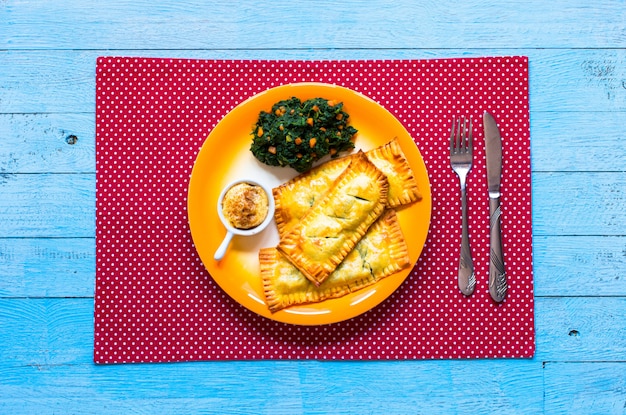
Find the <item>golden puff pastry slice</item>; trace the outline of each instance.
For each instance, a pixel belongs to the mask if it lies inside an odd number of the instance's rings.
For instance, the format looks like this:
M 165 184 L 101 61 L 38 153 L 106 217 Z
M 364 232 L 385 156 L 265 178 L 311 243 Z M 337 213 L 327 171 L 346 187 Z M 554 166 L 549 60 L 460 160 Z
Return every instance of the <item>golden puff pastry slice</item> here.
M 407 247 L 395 211 L 391 209 L 385 212 L 370 228 L 356 246 L 337 268 L 319 287 L 313 284 L 275 248 L 265 248 L 259 251 L 261 274 L 266 301 L 271 313 L 295 305 L 316 303 L 333 298 L 338 298 L 371 285 L 409 266 L 410 260 Z
M 378 169 L 386 175 L 389 181 L 388 206 L 393 208 L 419 201 L 422 197 L 418 185 L 411 168 L 396 137 L 392 141 L 378 148 L 365 152 L 370 161 L 375 164 Z
M 320 197 L 303 218 L 282 237 L 277 247 L 310 281 L 317 285 L 321 284 L 348 254 L 363 236 L 371 225 L 383 212 L 387 203 L 388 182 L 386 176 L 377 169 L 362 152 L 358 152 L 352 159 L 351 163 L 332 185 L 330 190 Z
M 275 221 L 281 238 L 289 228 L 299 221 L 313 205 L 315 201 L 329 189 L 334 181 L 345 169 L 349 164 L 352 156 L 347 156 L 331 160 L 314 168 L 308 172 L 297 176 L 273 190 L 276 208 L 275 213 Z M 389 183 L 388 200 L 388 207 L 395 207 L 421 200 L 421 195 L 416 179 L 396 138 L 386 144 L 366 152 L 366 156 L 387 176 Z
M 316 200 L 328 190 L 343 171 L 347 168 L 351 161 L 351 156 L 347 156 L 328 161 L 323 164 L 318 166 L 307 172 L 300 175 L 272 190 L 275 201 L 275 221 L 281 238 L 287 231 L 292 226 L 300 220 L 313 205 Z

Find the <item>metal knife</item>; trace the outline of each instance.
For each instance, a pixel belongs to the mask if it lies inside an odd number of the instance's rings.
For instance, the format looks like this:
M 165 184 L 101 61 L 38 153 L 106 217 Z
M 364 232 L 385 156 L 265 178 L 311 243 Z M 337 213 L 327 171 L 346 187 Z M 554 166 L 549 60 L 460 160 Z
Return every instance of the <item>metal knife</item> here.
M 506 296 L 508 288 L 503 255 L 500 220 L 501 213 L 500 202 L 500 189 L 502 165 L 502 153 L 501 134 L 496 122 L 491 114 L 484 112 L 483 121 L 485 136 L 485 146 L 489 200 L 490 214 L 490 254 L 489 277 L 489 291 L 491 296 L 494 301 L 499 302 L 503 301 Z

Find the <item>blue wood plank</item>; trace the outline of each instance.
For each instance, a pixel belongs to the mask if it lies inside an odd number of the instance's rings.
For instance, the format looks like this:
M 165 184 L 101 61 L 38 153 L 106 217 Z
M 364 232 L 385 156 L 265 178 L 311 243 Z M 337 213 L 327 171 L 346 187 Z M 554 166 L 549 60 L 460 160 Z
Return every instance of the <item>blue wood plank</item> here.
M 600 236 L 535 236 L 533 240 L 533 257 L 535 281 L 535 295 L 540 296 L 626 296 L 626 237 Z
M 0 173 L 95 173 L 95 115 L 91 113 L 78 114 L 66 113 L 44 113 L 40 114 L 0 114 L 0 136 L 3 140 L 0 146 Z M 612 112 L 569 112 L 531 111 L 531 147 L 532 167 L 534 172 L 607 172 L 624 171 L 624 161 L 626 157 L 626 146 L 621 145 L 626 134 L 626 124 Z M 575 130 L 563 134 L 566 126 L 576 126 Z
M 83 414 L 155 413 L 180 414 L 198 413 L 221 414 L 366 414 L 474 414 L 479 413 L 536 414 L 542 411 L 542 363 L 532 361 L 500 362 L 434 361 L 387 364 L 360 362 L 347 363 L 306 361 L 300 362 L 271 362 L 225 362 L 97 367 L 87 364 L 38 367 L 0 367 L 0 375 L 4 379 L 0 407 L 3 413 L 20 414 L 44 413 Z M 385 375 L 389 370 L 394 376 Z
M 626 113 L 620 113 L 604 111 L 590 111 L 586 112 L 572 111 L 535 111 L 531 107 L 531 164 L 533 172 L 625 172 L 626 146 L 622 145 L 626 132 L 626 124 L 621 120 Z
M 380 0 L 364 2 L 353 0 L 338 2 L 321 2 L 314 7 L 303 0 L 279 3 L 270 1 L 240 2 L 235 6 L 229 1 L 183 1 L 171 6 L 144 0 L 134 2 L 114 1 L 103 4 L 67 0 L 58 2 L 10 4 L 0 9 L 0 21 L 8 23 L 0 26 L 0 49 L 54 48 L 59 49 L 89 49 L 104 48 L 146 49 L 267 48 L 278 49 L 301 48 L 387 48 L 410 47 L 449 49 L 454 48 L 483 48 L 488 45 L 493 48 L 527 47 L 538 48 L 602 48 L 626 45 L 623 35 L 623 3 L 614 1 L 585 2 L 560 0 L 548 2 L 537 0 L 522 2 L 458 2 L 447 0 L 423 3 L 406 0 L 391 2 Z
M 95 275 L 95 238 L 0 238 L 0 297 L 92 297 L 94 293 Z
M 545 361 L 619 361 L 623 362 L 626 355 L 626 297 L 547 297 L 537 299 L 535 307 L 537 339 L 536 358 Z
M 623 86 L 623 81 L 626 75 L 626 50 L 621 49 L 601 50 L 591 48 L 583 50 L 565 50 L 545 51 L 544 59 L 531 59 L 530 68 L 530 79 L 531 111 L 535 110 L 559 112 L 578 111 L 626 111 L 626 90 Z M 576 136 L 575 129 L 570 130 L 565 129 L 562 134 L 566 136 Z
M 476 413 L 482 410 L 501 413 L 521 413 L 540 410 L 542 403 L 541 362 L 536 360 L 463 361 L 347 362 L 293 361 L 252 361 L 216 362 L 149 365 L 144 364 L 101 366 L 91 364 L 92 327 L 91 320 L 92 300 L 40 299 L 0 300 L 1 344 L 5 345 L 0 351 L 0 407 L 13 414 L 37 408 L 51 414 L 63 404 L 73 413 L 92 413 L 102 410 L 108 413 L 144 408 L 161 413 L 203 409 L 215 412 L 222 410 L 245 413 L 328 413 L 336 411 L 355 414 L 384 412 L 397 414 L 412 413 Z M 245 390 L 245 396 L 237 395 Z
M 93 298 L 79 299 L 68 299 L 26 298 L 24 299 L 0 299 L 0 336 L 2 347 L 0 351 L 0 364 L 6 364 L 10 362 L 10 366 L 33 366 L 38 367 L 60 365 L 71 365 L 93 361 Z
M 0 300 L 0 323 L 3 329 L 0 333 L 0 364 L 11 361 L 10 365 L 74 365 L 92 361 L 93 351 L 93 298 L 6 298 Z M 535 361 L 623 361 L 626 354 L 626 297 L 537 297 L 536 302 L 535 322 L 537 335 L 537 349 Z
M 0 237 L 95 237 L 95 174 L 0 174 L 0 227 Z M 594 235 L 623 236 L 626 228 L 626 214 L 622 207 L 626 204 L 626 194 L 624 184 L 626 172 L 574 173 L 538 173 L 532 176 L 533 208 L 533 231 L 535 236 L 590 236 Z M 505 207 L 506 199 L 506 194 L 502 201 Z
M 548 362 L 545 366 L 545 384 L 546 392 L 545 413 L 557 415 L 582 414 L 621 415 L 626 413 L 626 361 L 618 364 L 602 362 L 595 363 L 587 362 Z
M 625 182 L 626 172 L 616 172 L 614 173 L 534 173 L 532 178 L 533 216 L 533 235 L 540 236 L 568 235 L 575 236 L 593 235 L 616 236 L 623 236 L 626 228 L 626 212 L 623 208 L 626 204 Z
M 420 49 L 418 45 L 408 50 L 395 48 L 383 49 L 360 49 L 328 48 L 303 51 L 299 49 L 261 49 L 254 47 L 242 50 L 232 50 L 223 45 L 224 49 L 192 50 L 130 50 L 120 49 L 108 50 L 100 48 L 93 50 L 18 50 L 0 51 L 0 78 L 4 86 L 0 90 L 0 113 L 93 113 L 95 109 L 95 59 L 102 55 L 213 59 L 417 59 L 503 55 L 524 55 L 529 57 L 530 74 L 530 101 L 531 115 L 536 112 L 626 112 L 626 90 L 622 83 L 626 76 L 626 49 L 567 49 L 563 50 L 527 49 Z M 564 129 L 563 136 L 576 136 L 576 129 Z
M 93 238 L 10 238 L 0 239 L 0 297 L 88 297 L 93 295 L 95 268 L 95 243 Z M 626 257 L 622 254 L 626 249 L 626 237 L 589 236 L 591 237 L 543 236 L 534 238 L 534 263 L 535 295 L 540 296 L 587 296 L 591 294 L 601 296 L 626 295 Z M 581 251 L 579 246 L 587 246 L 587 251 Z
M 475 413 L 482 408 L 505 413 L 536 413 L 541 409 L 542 381 L 542 362 L 566 362 L 596 360 L 621 362 L 626 350 L 623 332 L 626 303 L 625 299 L 579 298 L 538 298 L 536 315 L 538 341 L 537 358 L 530 360 L 431 361 L 385 362 L 220 362 L 188 364 L 95 366 L 90 364 L 92 340 L 91 299 L 0 299 L 0 344 L 5 345 L 0 351 L 0 392 L 14 400 L 0 400 L 7 407 L 18 397 L 36 403 L 44 402 L 52 408 L 61 401 L 69 400 L 83 410 L 94 411 L 89 405 L 91 395 L 107 396 L 114 401 L 134 396 L 162 399 L 164 405 L 171 405 L 168 399 L 184 397 L 193 392 L 199 398 L 217 397 L 221 393 L 226 400 L 230 391 L 243 389 L 273 394 L 279 398 L 291 388 L 300 392 L 302 413 L 315 413 L 314 403 L 322 413 L 343 402 L 359 414 L 368 408 L 383 409 L 372 404 L 393 399 L 397 385 L 404 385 L 403 393 L 389 409 L 393 413 L 401 413 L 419 402 L 423 402 L 424 414 L 440 407 L 446 413 Z M 281 373 L 281 380 L 289 382 L 291 376 L 292 385 L 273 383 L 268 392 L 267 373 Z M 572 388 L 594 387 L 570 378 Z M 313 398 L 321 393 L 329 399 L 320 403 Z M 596 393 L 601 393 L 603 384 L 597 376 Z M 611 382 L 611 371 L 603 374 L 604 382 Z M 256 399 L 251 396 L 243 404 L 249 404 Z M 287 405 L 284 414 L 295 408 Z M 219 398 L 216 404 L 222 406 L 225 402 Z M 370 395 L 361 396 L 360 391 Z
M 93 113 L 87 114 L 53 114 L 0 114 L 0 136 L 2 140 L 0 147 L 0 173 L 95 173 L 95 117 Z
M 0 238 L 0 297 L 89 297 L 93 295 L 95 278 L 95 242 L 93 238 Z M 534 276 L 536 296 L 626 296 L 626 237 L 588 236 L 535 236 L 534 241 Z
M 0 174 L 0 237 L 95 237 L 95 174 Z

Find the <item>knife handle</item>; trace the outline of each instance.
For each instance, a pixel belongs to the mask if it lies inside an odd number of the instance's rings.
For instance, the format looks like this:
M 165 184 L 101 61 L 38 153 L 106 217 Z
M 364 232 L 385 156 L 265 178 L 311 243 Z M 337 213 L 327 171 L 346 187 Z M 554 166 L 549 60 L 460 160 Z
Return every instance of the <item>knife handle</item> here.
M 499 302 L 503 301 L 506 296 L 508 288 L 503 256 L 500 220 L 501 212 L 499 197 L 489 197 L 490 217 L 490 254 L 489 277 L 489 291 L 491 296 L 494 301 Z

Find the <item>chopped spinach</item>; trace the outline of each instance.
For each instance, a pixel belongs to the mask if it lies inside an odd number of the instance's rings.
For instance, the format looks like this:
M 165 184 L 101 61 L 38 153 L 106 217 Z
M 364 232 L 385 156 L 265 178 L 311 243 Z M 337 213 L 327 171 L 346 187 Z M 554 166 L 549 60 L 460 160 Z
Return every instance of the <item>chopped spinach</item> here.
M 343 103 L 335 102 L 322 98 L 315 98 L 304 101 L 294 97 L 273 104 L 270 112 L 261 111 L 258 119 L 252 131 L 253 141 L 250 149 L 256 158 L 265 164 L 273 166 L 289 166 L 300 172 L 308 171 L 316 161 L 329 154 L 332 158 L 337 157 L 340 153 L 354 148 L 353 137 L 358 131 L 348 124 L 349 115 L 343 109 Z

